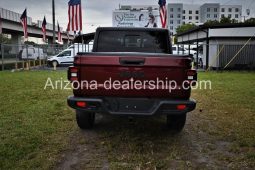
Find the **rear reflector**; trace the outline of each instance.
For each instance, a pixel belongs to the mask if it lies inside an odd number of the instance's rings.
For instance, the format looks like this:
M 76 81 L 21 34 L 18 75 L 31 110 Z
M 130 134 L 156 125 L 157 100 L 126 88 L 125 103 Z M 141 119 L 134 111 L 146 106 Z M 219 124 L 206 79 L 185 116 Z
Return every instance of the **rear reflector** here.
M 177 109 L 180 110 L 184 110 L 188 107 L 185 105 L 177 105 Z
M 82 102 L 78 101 L 80 102 L 76 102 L 76 104 L 78 107 L 82 107 L 84 108 L 88 105 L 87 104 L 86 102 Z

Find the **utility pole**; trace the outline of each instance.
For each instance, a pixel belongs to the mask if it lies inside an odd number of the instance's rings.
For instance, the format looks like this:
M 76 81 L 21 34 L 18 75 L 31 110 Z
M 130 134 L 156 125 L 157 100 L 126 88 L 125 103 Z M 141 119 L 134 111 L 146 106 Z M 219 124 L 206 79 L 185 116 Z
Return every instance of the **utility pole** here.
M 55 27 L 55 0 L 52 0 L 52 12 L 53 26 L 53 44 L 55 44 L 56 40 Z

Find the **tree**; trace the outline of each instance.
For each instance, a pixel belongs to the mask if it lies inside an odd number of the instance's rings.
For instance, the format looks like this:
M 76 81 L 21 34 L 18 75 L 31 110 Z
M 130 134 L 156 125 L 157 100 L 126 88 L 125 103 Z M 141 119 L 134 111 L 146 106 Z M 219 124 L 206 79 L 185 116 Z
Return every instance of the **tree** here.
M 0 43 L 6 44 L 10 44 L 11 43 L 11 39 L 9 38 L 8 37 L 8 36 L 4 34 L 0 34 Z
M 176 29 L 176 33 L 179 34 L 180 34 L 189 30 L 193 29 L 197 27 L 195 24 L 191 23 L 189 24 L 185 24 L 180 26 Z
M 251 18 L 247 20 L 243 23 L 251 24 L 255 24 L 255 18 Z
M 238 23 L 238 21 L 234 19 L 232 19 L 229 17 L 222 17 L 220 21 L 216 20 L 210 20 L 208 21 L 203 25 L 210 26 L 216 25 L 225 24 Z
M 24 44 L 27 45 L 36 45 L 36 43 L 32 41 L 25 41 Z
M 220 21 L 221 24 L 225 24 L 232 23 L 231 18 L 229 17 L 222 17 Z
M 174 41 L 174 44 L 177 44 L 178 40 L 177 42 L 177 37 L 175 36 L 173 37 Z
M 0 34 L 0 45 L 1 46 L 1 44 L 11 44 L 11 39 L 7 36 L 9 35 L 4 34 Z M 5 46 L 4 49 L 7 54 L 12 48 L 10 47 L 12 46 Z M 1 47 L 0 47 L 0 52 L 2 50 Z
M 217 20 L 208 20 L 208 21 L 204 23 L 204 25 L 209 26 L 217 25 L 221 23 Z

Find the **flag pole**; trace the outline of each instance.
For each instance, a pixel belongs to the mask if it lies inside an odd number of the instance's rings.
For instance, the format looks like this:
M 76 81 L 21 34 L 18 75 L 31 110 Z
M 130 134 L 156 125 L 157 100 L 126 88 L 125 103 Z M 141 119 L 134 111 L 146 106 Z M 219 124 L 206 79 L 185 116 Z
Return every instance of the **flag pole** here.
M 53 44 L 55 44 L 56 40 L 55 27 L 55 0 L 52 0 L 52 13 L 53 27 Z
M 28 16 L 27 11 L 27 7 L 25 8 L 26 12 L 26 21 L 27 23 Z M 23 41 L 28 42 L 28 34 L 29 33 L 26 33 L 27 35 L 24 39 L 26 39 Z M 26 25 L 26 27 L 27 27 L 27 26 Z M 27 31 L 28 32 L 28 29 Z

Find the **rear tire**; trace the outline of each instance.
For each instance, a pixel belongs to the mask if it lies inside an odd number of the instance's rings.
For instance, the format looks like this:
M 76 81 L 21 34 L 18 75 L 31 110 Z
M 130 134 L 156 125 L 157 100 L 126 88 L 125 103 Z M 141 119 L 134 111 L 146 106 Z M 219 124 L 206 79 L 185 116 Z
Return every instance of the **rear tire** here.
M 78 126 L 82 129 L 92 129 L 94 125 L 95 121 L 95 113 L 86 112 L 82 111 L 76 110 L 76 119 Z
M 172 131 L 177 133 L 180 132 L 181 132 L 185 125 L 186 121 L 186 112 L 185 114 L 177 115 L 167 115 L 167 125 L 168 129 Z

